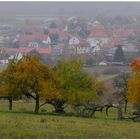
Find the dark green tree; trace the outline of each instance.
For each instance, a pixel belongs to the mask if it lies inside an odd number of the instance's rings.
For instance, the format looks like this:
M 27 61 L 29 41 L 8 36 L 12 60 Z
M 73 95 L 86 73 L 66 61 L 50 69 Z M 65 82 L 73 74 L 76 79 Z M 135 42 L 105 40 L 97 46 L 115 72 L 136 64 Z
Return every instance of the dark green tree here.
M 122 48 L 121 45 L 118 45 L 116 46 L 117 48 L 114 55 L 114 62 L 125 62 L 125 56 Z
M 52 45 L 58 44 L 57 43 L 59 39 L 59 35 L 56 33 L 54 34 L 50 34 L 50 38 L 52 43 Z

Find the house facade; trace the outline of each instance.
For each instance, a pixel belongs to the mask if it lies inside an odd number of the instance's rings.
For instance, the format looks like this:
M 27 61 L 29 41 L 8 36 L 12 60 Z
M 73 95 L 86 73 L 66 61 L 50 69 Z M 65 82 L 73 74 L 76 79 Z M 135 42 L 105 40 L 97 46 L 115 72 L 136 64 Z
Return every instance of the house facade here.
M 81 42 L 80 41 L 77 37 L 73 36 L 69 39 L 69 45 L 77 45 Z
M 36 47 L 34 48 L 41 47 L 51 47 L 51 40 L 49 36 L 44 34 L 40 32 L 34 32 L 30 34 L 25 34 L 18 36 L 16 36 L 16 37 L 13 41 L 14 44 L 17 44 L 17 47 Z

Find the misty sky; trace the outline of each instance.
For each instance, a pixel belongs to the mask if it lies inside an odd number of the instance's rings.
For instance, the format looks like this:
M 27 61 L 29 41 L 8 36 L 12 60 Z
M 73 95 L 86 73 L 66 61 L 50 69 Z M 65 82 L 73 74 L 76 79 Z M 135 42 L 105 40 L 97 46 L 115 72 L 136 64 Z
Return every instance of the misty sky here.
M 78 12 L 83 11 L 95 14 L 101 14 L 103 13 L 107 15 L 131 15 L 129 16 L 136 15 L 140 15 L 140 2 L 36 2 L 38 1 L 34 2 L 33 1 L 31 2 L 0 2 L 0 15 L 45 15 L 49 13 L 53 13 L 52 14 L 57 12 L 60 10 L 61 12 L 63 8 L 63 11 L 72 12 Z

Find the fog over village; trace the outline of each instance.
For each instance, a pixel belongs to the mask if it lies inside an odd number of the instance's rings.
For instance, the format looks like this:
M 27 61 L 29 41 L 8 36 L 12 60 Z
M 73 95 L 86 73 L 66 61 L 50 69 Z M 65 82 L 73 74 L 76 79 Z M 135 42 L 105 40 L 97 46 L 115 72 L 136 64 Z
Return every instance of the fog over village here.
M 0 127 L 3 129 L 0 132 L 0 138 L 140 138 L 139 128 L 140 114 L 140 23 L 140 2 L 56 2 L 22 1 L 10 2 L 0 2 Z
M 126 63 L 130 63 L 133 57 L 138 57 L 139 53 L 139 29 L 136 27 L 139 27 L 139 8 L 140 4 L 137 2 L 95 2 L 1 2 L 0 7 L 0 26 L 1 34 L 0 32 L 1 54 L 2 60 L 7 58 L 7 54 L 11 58 L 13 57 L 12 52 L 23 56 L 23 53 L 28 53 L 33 50 L 37 50 L 45 58 L 50 55 L 58 58 L 63 57 L 71 57 L 75 56 L 86 57 L 83 59 L 93 59 L 92 64 L 94 65 L 101 62 L 105 65 L 110 64 L 113 60 L 113 56 L 115 52 L 117 45 L 121 45 L 125 54 L 127 54 Z

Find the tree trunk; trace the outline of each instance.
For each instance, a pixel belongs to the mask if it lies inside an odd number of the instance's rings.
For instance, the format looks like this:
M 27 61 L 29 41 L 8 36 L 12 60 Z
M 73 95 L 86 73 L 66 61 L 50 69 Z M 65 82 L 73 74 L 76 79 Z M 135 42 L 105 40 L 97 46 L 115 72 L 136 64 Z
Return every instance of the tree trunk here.
M 64 109 L 62 104 L 56 104 L 58 105 L 54 105 L 55 109 L 55 112 L 58 113 L 65 113 Z
M 128 102 L 129 101 L 125 100 L 124 113 L 128 112 L 127 111 L 127 106 Z
M 12 110 L 12 97 L 9 97 L 8 101 L 9 99 L 9 110 Z
M 65 113 L 63 105 L 64 105 L 65 101 L 61 101 L 58 100 L 56 101 L 53 102 L 54 109 L 55 107 L 55 112 L 58 113 Z
M 65 113 L 63 105 L 65 104 L 65 101 L 61 100 L 49 100 L 51 101 L 46 101 L 46 103 L 50 104 L 55 108 L 55 112 L 58 113 Z M 43 106 L 45 104 L 44 102 Z M 42 105 L 41 104 L 41 106 L 42 106 Z
M 39 110 L 39 95 L 36 95 L 36 101 L 35 99 L 36 103 L 35 104 L 35 108 L 34 113 L 37 114 L 38 114 Z
M 119 105 L 117 109 L 118 111 L 118 119 L 121 120 L 123 116 L 121 115 L 123 115 L 122 112 L 122 104 L 120 102 Z

